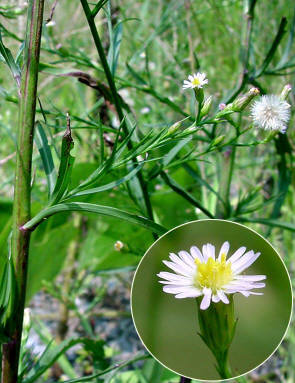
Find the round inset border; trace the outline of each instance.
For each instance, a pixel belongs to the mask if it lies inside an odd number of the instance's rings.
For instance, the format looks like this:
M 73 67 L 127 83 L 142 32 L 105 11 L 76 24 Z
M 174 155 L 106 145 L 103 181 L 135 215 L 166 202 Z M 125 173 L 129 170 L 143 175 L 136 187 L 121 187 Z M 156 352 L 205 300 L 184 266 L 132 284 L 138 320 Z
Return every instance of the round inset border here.
M 205 225 L 207 222 L 209 225 L 221 223 L 227 225 L 227 229 L 231 226 L 239 229 L 240 232 L 245 231 L 252 237 L 257 237 L 257 241 L 265 244 L 266 248 L 269 247 L 269 251 L 276 255 L 276 260 L 281 266 L 287 276 L 285 279 L 285 286 L 287 283 L 287 294 L 288 306 L 290 310 L 286 316 L 286 321 L 287 325 L 281 333 L 280 337 L 278 337 L 279 341 L 276 341 L 272 352 L 267 352 L 267 356 L 248 369 L 239 373 L 231 379 L 247 374 L 257 368 L 268 360 L 274 353 L 280 345 L 286 334 L 290 324 L 293 305 L 293 295 L 291 281 L 288 271 L 284 262 L 278 253 L 270 243 L 270 242 L 254 230 L 246 226 L 236 222 L 217 219 L 206 219 L 202 220 L 198 220 L 185 223 L 170 230 L 154 242 L 145 253 L 140 262 L 137 268 L 133 279 L 131 293 L 131 310 L 134 326 L 141 341 L 150 354 L 160 363 L 168 369 L 177 374 L 185 376 L 191 379 L 197 379 L 203 381 L 220 381 L 220 378 L 216 377 L 212 378 L 192 376 L 192 374 L 181 371 L 178 368 L 174 369 L 168 361 L 160 357 L 153 351 L 153 347 L 149 345 L 141 334 L 141 330 L 138 325 L 137 320 L 134 315 L 134 283 L 142 266 L 145 261 L 146 257 L 154 248 L 158 246 L 159 242 L 168 237 L 176 231 L 185 228 L 189 225 Z M 167 259 L 169 251 L 177 252 L 181 250 L 187 250 L 190 246 L 195 245 L 200 246 L 200 237 L 198 243 L 192 242 L 184 248 L 183 244 L 179 249 L 171 248 L 161 257 L 159 262 L 164 259 Z M 153 278 L 160 271 L 164 270 L 166 266 L 162 265 L 152 274 Z M 233 242 L 228 233 L 223 235 L 224 241 L 229 240 L 231 244 Z M 247 249 L 250 249 L 251 245 L 241 242 L 239 246 L 247 245 Z M 237 245 L 235 243 L 231 249 L 232 251 L 237 249 Z M 187 298 L 179 301 L 190 301 L 192 298 Z M 201 243 L 211 242 L 207 238 Z M 157 280 L 158 289 L 162 290 L 161 287 Z M 169 298 L 175 301 L 174 296 L 171 295 Z M 197 322 L 196 311 L 195 313 L 195 322 Z M 195 362 L 198 362 L 198 356 L 197 354 Z M 162 293 L 164 296 L 169 294 Z M 190 350 L 190 352 L 194 352 L 194 350 Z

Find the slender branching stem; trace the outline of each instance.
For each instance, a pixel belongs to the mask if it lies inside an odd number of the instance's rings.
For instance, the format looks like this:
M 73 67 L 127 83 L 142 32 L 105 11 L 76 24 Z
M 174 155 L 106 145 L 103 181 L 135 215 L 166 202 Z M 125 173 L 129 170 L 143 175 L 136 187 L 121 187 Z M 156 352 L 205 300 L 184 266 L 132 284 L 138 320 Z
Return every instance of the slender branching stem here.
M 115 107 L 125 135 L 129 135 L 127 124 L 125 120 L 121 103 L 120 98 L 117 91 L 114 79 L 109 66 L 107 60 L 95 23 L 94 16 L 92 13 L 87 0 L 80 0 L 96 47 L 100 60 L 108 82 L 112 96 Z M 153 212 L 152 207 L 149 196 L 147 184 L 144 180 L 141 171 L 137 172 L 137 176 L 142 192 L 143 197 L 145 204 L 147 216 L 153 221 Z M 132 150 L 132 143 L 130 140 L 128 143 L 128 148 Z M 156 240 L 157 234 L 153 233 Z M 136 163 L 136 158 L 132 161 Z
M 34 124 L 35 118 L 37 85 L 40 48 L 43 13 L 44 0 L 29 0 L 27 28 L 24 55 L 24 65 L 21 78 L 21 87 L 19 105 L 19 112 L 16 167 L 14 193 L 13 226 L 12 246 L 11 249 L 15 272 L 16 281 L 15 302 L 15 306 L 12 315 L 8 322 L 9 341 L 2 346 L 2 372 L 1 383 L 17 383 L 18 363 L 21 338 L 23 314 L 25 298 L 30 231 L 23 229 L 23 225 L 30 219 L 31 175 L 31 170 Z

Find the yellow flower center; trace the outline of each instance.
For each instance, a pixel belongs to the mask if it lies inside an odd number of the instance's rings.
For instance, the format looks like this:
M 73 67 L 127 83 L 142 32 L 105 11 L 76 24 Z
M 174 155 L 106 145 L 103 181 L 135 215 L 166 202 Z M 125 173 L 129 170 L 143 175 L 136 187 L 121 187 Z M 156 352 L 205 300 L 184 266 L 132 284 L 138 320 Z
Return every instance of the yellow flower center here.
M 231 263 L 226 263 L 226 254 L 222 254 L 221 259 L 219 260 L 214 260 L 213 258 L 209 258 L 206 263 L 202 263 L 198 258 L 194 259 L 197 266 L 197 273 L 195 279 L 195 283 L 197 287 L 202 287 L 202 288 L 206 287 L 212 289 L 213 294 L 214 293 L 223 286 L 229 283 L 233 279 L 233 275 L 231 267 Z
M 192 82 L 193 85 L 195 86 L 199 86 L 200 84 L 200 80 L 198 78 L 194 78 Z

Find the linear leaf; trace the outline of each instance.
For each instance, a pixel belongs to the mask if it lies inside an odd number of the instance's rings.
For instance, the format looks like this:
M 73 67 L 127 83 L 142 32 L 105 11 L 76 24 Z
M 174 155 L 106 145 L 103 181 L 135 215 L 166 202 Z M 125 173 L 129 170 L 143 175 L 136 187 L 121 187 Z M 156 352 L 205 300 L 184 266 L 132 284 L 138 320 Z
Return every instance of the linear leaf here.
M 164 181 L 170 188 L 189 202 L 194 206 L 195 206 L 201 210 L 204 214 L 211 218 L 215 217 L 203 206 L 200 203 L 193 195 L 189 193 L 184 189 L 173 179 L 167 174 L 165 172 L 161 172 L 161 176 Z
M 9 49 L 5 47 L 2 40 L 1 31 L 0 33 L 0 54 L 1 54 L 0 58 L 3 57 L 3 58 L 10 69 L 16 82 L 18 86 L 20 86 L 20 82 L 21 72 L 19 67 L 16 63 Z
M 45 173 L 47 177 L 47 180 L 49 196 L 53 193 L 54 187 L 56 183 L 56 173 L 53 160 L 52 155 L 45 132 L 41 124 L 38 121 L 34 137 L 42 162 Z
M 139 165 L 131 171 L 126 175 L 120 179 L 104 185 L 94 188 L 85 190 L 71 195 L 71 198 L 83 195 L 87 195 L 101 192 L 112 189 L 117 186 L 127 181 L 128 181 L 135 176 L 142 167 L 144 165 L 140 164 L 142 165 Z M 67 199 L 66 197 L 65 200 Z
M 61 159 L 56 183 L 53 191 L 52 196 L 50 201 L 52 205 L 58 202 L 63 196 L 66 191 L 69 184 L 70 180 L 71 173 L 74 161 L 74 157 L 72 157 L 70 153 L 74 145 L 69 124 L 69 122 L 67 128 L 62 140 Z
M 60 356 L 64 354 L 68 349 L 78 344 L 83 344 L 87 345 L 89 340 L 85 338 L 79 338 L 75 339 L 71 338 L 64 341 L 58 345 L 52 348 L 52 343 L 49 343 L 45 350 L 39 358 L 37 362 L 30 371 L 26 378 L 22 379 L 22 383 L 32 383 L 36 381 L 40 376 L 58 360 Z M 96 341 L 96 346 L 102 348 L 103 346 L 103 341 Z
M 234 219 L 237 221 L 243 222 L 247 222 L 258 223 L 265 225 L 271 226 L 272 227 L 276 227 L 288 230 L 293 231 L 295 232 L 295 224 L 290 223 L 286 222 L 282 222 L 276 219 L 255 218 L 249 218 L 239 217 Z
M 57 213 L 62 212 L 70 211 L 91 212 L 101 215 L 115 217 L 144 227 L 156 233 L 160 234 L 164 234 L 167 230 L 160 225 L 144 217 L 135 215 L 113 207 L 79 202 L 73 202 L 69 203 L 58 204 L 50 207 L 43 210 L 23 226 L 25 230 L 26 229 L 32 229 L 34 228 L 45 219 Z
M 116 70 L 119 56 L 121 41 L 122 41 L 123 27 L 123 23 L 121 22 L 119 23 L 118 23 L 114 29 L 115 30 L 110 30 L 110 34 L 111 40 L 110 46 L 107 59 L 108 59 L 108 63 L 112 74 L 114 77 Z M 109 23 L 109 28 L 111 29 L 112 28 L 111 24 L 111 20 Z
M 91 12 L 93 18 L 95 18 L 98 13 L 102 7 L 106 4 L 108 0 L 99 0 L 97 4 L 95 6 Z
M 284 16 L 281 20 L 278 31 L 272 44 L 263 62 L 261 67 L 255 75 L 255 78 L 261 76 L 267 68 L 273 58 L 274 55 L 286 31 L 285 28 L 287 24 L 287 20 Z

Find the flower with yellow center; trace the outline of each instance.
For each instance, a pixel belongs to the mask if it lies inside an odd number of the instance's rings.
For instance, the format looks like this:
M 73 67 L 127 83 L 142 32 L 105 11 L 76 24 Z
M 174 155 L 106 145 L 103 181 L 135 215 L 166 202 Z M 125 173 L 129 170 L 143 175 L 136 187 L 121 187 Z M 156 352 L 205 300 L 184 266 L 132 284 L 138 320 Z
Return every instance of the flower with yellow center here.
M 191 75 L 188 76 L 188 80 L 184 80 L 183 85 L 183 89 L 195 89 L 195 88 L 199 89 L 203 87 L 203 85 L 208 84 L 208 79 L 206 79 L 206 75 L 207 74 L 198 72 L 198 73 Z
M 255 295 L 262 295 L 251 290 L 265 287 L 265 283 L 258 283 L 267 277 L 264 275 L 240 275 L 244 270 L 254 263 L 256 259 L 260 256 L 259 252 L 256 253 L 252 250 L 246 252 L 246 247 L 241 247 L 237 250 L 227 259 L 227 255 L 230 247 L 229 242 L 225 241 L 222 245 L 218 255 L 215 255 L 215 246 L 209 243 L 203 245 L 201 252 L 197 246 L 191 246 L 190 252 L 180 251 L 178 254 L 170 253 L 170 261 L 163 260 L 163 263 L 175 273 L 162 271 L 158 275 L 162 280 L 159 282 L 164 284 L 163 291 L 167 293 L 174 294 L 176 298 L 194 298 L 204 295 L 200 307 L 203 311 L 210 306 L 211 301 L 214 303 L 222 302 L 228 305 L 229 301 L 227 295 L 228 294 L 240 293 L 247 297 L 252 294 Z

